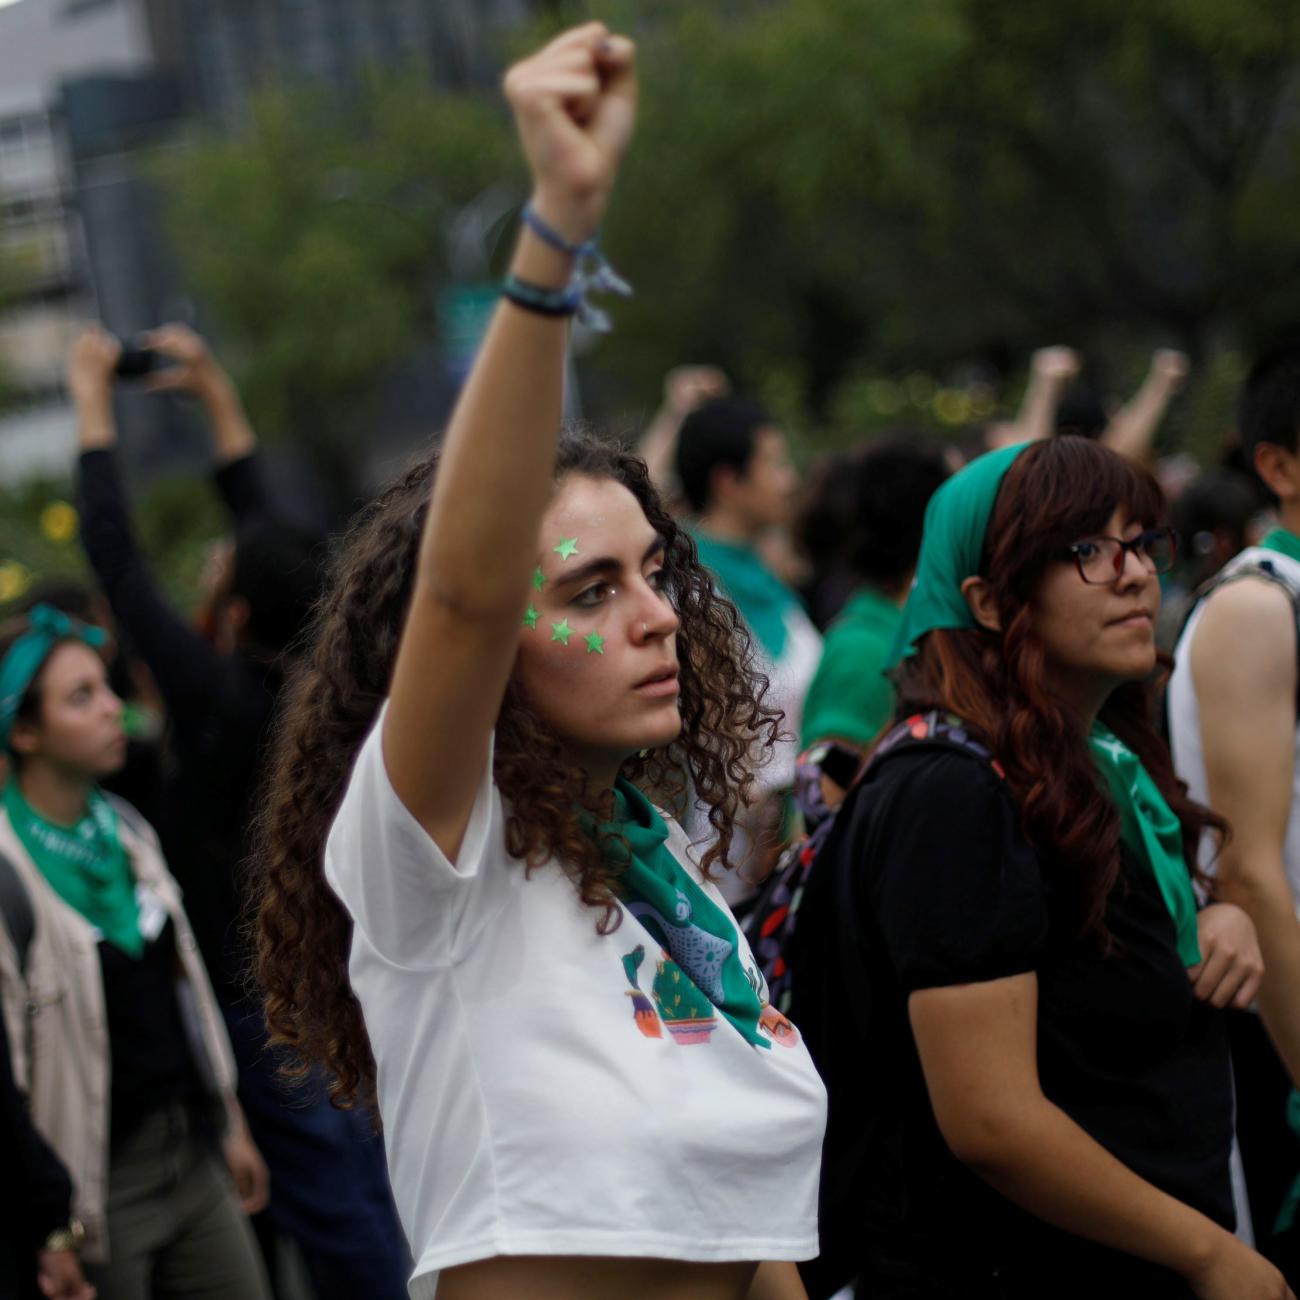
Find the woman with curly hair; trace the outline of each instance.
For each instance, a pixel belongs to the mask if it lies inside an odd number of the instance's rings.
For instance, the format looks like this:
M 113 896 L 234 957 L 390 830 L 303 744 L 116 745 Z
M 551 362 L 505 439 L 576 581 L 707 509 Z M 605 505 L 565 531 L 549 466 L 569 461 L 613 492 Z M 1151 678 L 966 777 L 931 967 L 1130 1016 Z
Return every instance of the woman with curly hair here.
M 804 1295 L 793 1261 L 814 1256 L 824 1089 L 793 1027 L 770 1007 L 752 956 L 710 877 L 725 862 L 750 751 L 775 731 L 735 610 L 715 595 L 689 538 L 661 507 L 641 461 L 581 435 L 558 439 L 568 315 L 585 292 L 572 252 L 597 228 L 634 120 L 632 44 L 595 23 L 572 30 L 511 70 L 505 82 L 535 186 L 501 304 L 450 423 L 440 455 L 388 489 L 352 532 L 290 696 L 275 754 L 259 864 L 258 972 L 274 1037 L 332 1072 L 340 1100 L 378 1096 L 396 1200 L 416 1261 L 411 1295 L 442 1300 L 588 1295 L 783 1300 Z M 709 808 L 718 839 L 697 867 L 679 830 L 641 791 L 665 789 L 684 770 Z
M 873 1300 L 1013 1300 L 1142 1296 L 1144 1300 L 1262 1300 L 1292 1295 L 1275 1268 L 1232 1235 L 1232 1088 L 1223 1008 L 1251 1002 L 1262 970 L 1250 921 L 1232 905 L 1197 906 L 1193 870 L 1203 832 L 1223 833 L 1224 821 L 1188 799 L 1151 720 L 1159 578 L 1174 558 L 1160 491 L 1150 475 L 1094 442 L 1070 437 L 987 454 L 947 482 L 930 501 L 915 583 L 894 648 L 899 724 L 883 739 L 811 873 L 792 954 L 795 1014 L 829 1085 L 830 1113 L 823 1178 L 822 1259 L 806 1273 L 810 1295 L 825 1296 L 856 1274 Z

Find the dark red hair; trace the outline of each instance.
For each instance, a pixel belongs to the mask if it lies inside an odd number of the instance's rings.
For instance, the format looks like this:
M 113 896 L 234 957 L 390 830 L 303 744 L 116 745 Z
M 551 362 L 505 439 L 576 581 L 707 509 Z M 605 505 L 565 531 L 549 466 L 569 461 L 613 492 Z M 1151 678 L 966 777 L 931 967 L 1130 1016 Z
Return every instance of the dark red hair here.
M 1163 494 L 1149 473 L 1095 442 L 1075 436 L 1038 443 L 1017 457 L 1003 480 L 986 535 L 981 574 L 988 582 L 1003 630 L 936 630 L 923 637 L 916 653 L 896 671 L 902 713 L 938 708 L 957 714 L 985 739 L 997 754 L 1029 840 L 1044 859 L 1065 875 L 1064 904 L 1079 933 L 1109 945 L 1102 914 L 1119 872 L 1120 818 L 1097 773 L 1085 738 L 1045 683 L 1045 650 L 1033 631 L 1035 595 L 1048 565 L 1061 559 L 1070 542 L 1103 532 L 1117 507 L 1149 527 L 1162 523 L 1167 509 Z M 1225 820 L 1190 799 L 1174 772 L 1171 756 L 1154 723 L 1156 696 L 1170 665 L 1165 655 L 1153 680 L 1118 687 L 1101 711 L 1101 719 L 1137 754 L 1182 824 L 1186 860 L 1194 873 L 1203 831 L 1227 832 Z

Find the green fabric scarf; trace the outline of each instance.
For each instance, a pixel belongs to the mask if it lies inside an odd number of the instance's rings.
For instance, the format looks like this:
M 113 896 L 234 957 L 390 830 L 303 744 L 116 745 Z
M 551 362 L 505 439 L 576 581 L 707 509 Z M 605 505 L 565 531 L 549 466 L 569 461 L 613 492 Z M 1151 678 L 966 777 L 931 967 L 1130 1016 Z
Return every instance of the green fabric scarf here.
M 1274 528 L 1257 544 L 1261 548 L 1271 550 L 1300 562 L 1300 537 L 1290 531 L 1280 528 Z
M 941 629 L 974 629 L 978 626 L 960 589 L 963 580 L 978 573 L 988 525 L 1002 481 L 1013 462 L 1032 442 L 992 451 L 977 458 L 945 482 L 932 497 L 925 512 L 923 538 L 915 577 L 885 668 L 889 670 L 914 651 L 919 638 L 931 631 Z
M 612 859 L 625 862 L 618 888 L 626 908 L 664 949 L 698 989 L 750 1044 L 767 1049 L 772 1045 L 757 1028 L 762 1006 L 740 960 L 736 925 L 687 872 L 667 847 L 668 828 L 654 807 L 634 785 L 620 778 L 614 787 L 615 818 L 596 829 Z
M 117 815 L 99 790 L 92 788 L 88 799 L 89 811 L 72 827 L 63 826 L 46 819 L 26 801 L 16 779 L 9 780 L 4 791 L 4 807 L 15 833 L 45 879 L 62 899 L 120 949 L 137 959 L 143 951 L 133 873 L 120 838 Z
M 799 602 L 795 594 L 764 565 L 757 551 L 750 545 L 722 540 L 697 531 L 693 533 L 702 564 L 716 576 L 725 595 L 735 604 L 751 631 L 774 662 L 779 661 L 787 640 L 786 613 Z
M 1197 905 L 1185 859 L 1180 822 L 1138 757 L 1105 725 L 1097 721 L 1089 737 L 1089 747 L 1120 814 L 1122 839 L 1132 852 L 1149 864 L 1175 925 L 1179 955 L 1185 966 L 1195 966 L 1201 959 L 1197 934 Z

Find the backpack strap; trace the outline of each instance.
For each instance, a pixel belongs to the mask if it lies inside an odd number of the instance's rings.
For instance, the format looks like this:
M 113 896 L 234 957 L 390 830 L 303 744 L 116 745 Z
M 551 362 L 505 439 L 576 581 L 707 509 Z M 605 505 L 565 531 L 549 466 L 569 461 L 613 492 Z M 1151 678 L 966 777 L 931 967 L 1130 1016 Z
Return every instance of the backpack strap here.
M 1255 577 L 1271 583 L 1285 591 L 1291 603 L 1296 635 L 1297 677 L 1296 716 L 1300 724 L 1300 591 L 1284 577 L 1271 560 L 1264 558 L 1244 564 L 1227 572 L 1221 571 L 1212 577 L 1197 590 L 1179 628 L 1175 644 L 1181 639 L 1193 614 L 1214 591 L 1243 577 Z
M 15 948 L 19 972 L 25 982 L 28 955 L 35 932 L 36 920 L 32 902 L 13 862 L 5 854 L 0 854 L 0 914 Z

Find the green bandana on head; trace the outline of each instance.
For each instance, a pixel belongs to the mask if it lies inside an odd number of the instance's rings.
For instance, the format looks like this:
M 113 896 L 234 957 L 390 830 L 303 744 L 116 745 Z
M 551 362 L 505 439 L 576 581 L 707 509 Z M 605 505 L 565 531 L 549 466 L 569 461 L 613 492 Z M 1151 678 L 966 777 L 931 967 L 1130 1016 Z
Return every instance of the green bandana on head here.
M 625 839 L 630 853 L 617 888 L 628 912 L 637 919 L 718 1012 L 752 1045 L 770 1050 L 771 1042 L 758 1029 L 763 1007 L 741 961 L 736 926 L 688 873 L 667 847 L 668 828 L 654 807 L 634 785 L 621 778 L 615 783 L 615 819 L 598 827 L 600 836 Z M 627 856 L 619 839 L 608 840 L 610 857 Z
M 1032 442 L 984 454 L 938 488 L 927 508 L 917 573 L 888 662 L 890 668 L 915 651 L 917 641 L 928 632 L 940 629 L 974 629 L 978 626 L 960 589 L 965 579 L 978 573 L 990 520 L 1000 487 L 1012 463 Z M 1108 729 L 1098 722 L 1089 737 L 1090 752 L 1120 815 L 1122 840 L 1133 853 L 1150 867 L 1175 925 L 1179 957 L 1188 967 L 1200 961 L 1196 922 L 1196 901 L 1183 852 L 1181 825 L 1141 761 Z
M 925 513 L 923 537 L 914 583 L 905 605 L 898 631 L 884 667 L 891 668 L 915 651 L 917 641 L 928 632 L 940 629 L 974 629 L 978 627 L 960 588 L 965 579 L 978 573 L 988 526 L 1000 486 L 1013 461 L 1032 443 L 1025 443 L 981 455 L 948 480 L 933 494 Z

